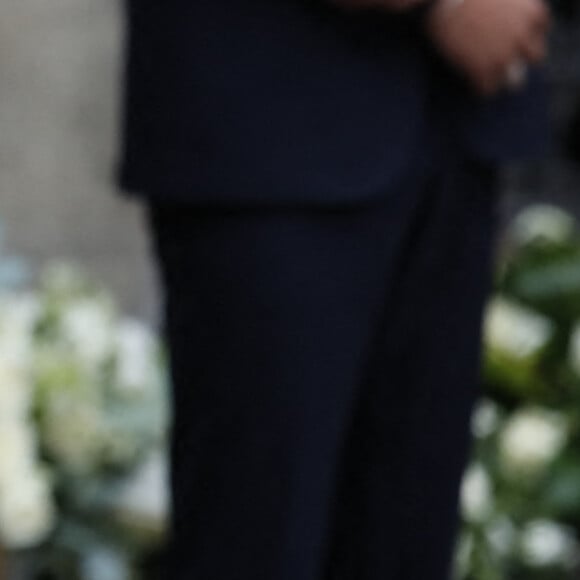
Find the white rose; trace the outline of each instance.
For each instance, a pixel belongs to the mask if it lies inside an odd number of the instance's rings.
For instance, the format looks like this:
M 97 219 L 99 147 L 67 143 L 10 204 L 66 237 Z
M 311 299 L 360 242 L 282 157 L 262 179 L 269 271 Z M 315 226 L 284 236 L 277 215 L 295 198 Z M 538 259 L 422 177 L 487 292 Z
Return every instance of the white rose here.
M 37 443 L 35 431 L 30 424 L 24 421 L 11 421 L 9 422 L 0 422 L 0 492 L 7 481 L 10 482 L 16 478 L 20 478 L 22 473 L 26 473 L 36 464 L 37 450 Z
M 149 529 L 162 533 L 166 524 L 169 508 L 169 482 L 167 456 L 160 451 L 154 451 L 132 476 L 131 478 L 121 485 L 111 499 L 111 505 L 122 518 L 129 522 L 134 522 L 138 525 L 144 525 Z
M 113 325 L 112 314 L 108 304 L 98 299 L 80 299 L 70 303 L 63 313 L 61 321 L 62 332 L 73 350 L 91 367 L 101 365 L 111 353 L 113 346 Z
M 101 457 L 103 435 L 105 428 L 100 408 L 94 400 L 77 400 L 68 393 L 64 392 L 55 396 L 47 403 L 43 420 L 41 427 L 44 443 L 49 451 L 65 468 L 74 472 L 85 473 L 90 471 L 97 467 Z
M 472 534 L 467 532 L 462 532 L 458 538 L 455 549 L 452 578 L 462 578 L 466 577 L 471 569 L 471 561 L 474 550 L 474 542 Z
M 5 361 L 9 361 L 13 364 L 25 367 L 29 366 L 32 352 L 35 326 L 37 322 L 41 308 L 38 298 L 33 294 L 22 293 L 5 295 L 0 299 L 0 353 Z
M 53 397 L 62 397 L 66 392 L 68 397 L 98 398 L 101 390 L 101 377 L 102 367 L 89 364 L 68 346 L 55 340 L 40 343 L 34 353 L 32 372 L 33 379 L 36 385 L 41 403 L 46 395 Z
M 517 531 L 515 526 L 511 520 L 505 516 L 501 516 L 488 523 L 486 530 L 486 534 L 489 544 L 495 553 L 503 557 L 508 556 L 513 550 L 515 546 L 517 538 Z
M 481 439 L 491 436 L 498 428 L 500 420 L 498 406 L 492 401 L 484 399 L 478 402 L 471 417 L 471 430 L 473 435 L 478 438 Z
M 116 386 L 128 394 L 143 394 L 155 381 L 158 375 L 156 355 L 156 345 L 154 337 L 148 328 L 138 320 L 130 319 L 125 319 L 119 325 L 116 338 L 117 356 L 117 369 Z
M 511 232 L 512 237 L 520 244 L 526 244 L 537 240 L 559 243 L 563 242 L 570 238 L 574 231 L 575 227 L 575 220 L 570 214 L 556 206 L 545 204 L 534 204 L 520 212 L 512 223 Z
M 30 334 L 34 328 L 42 309 L 39 298 L 35 293 L 29 292 L 4 294 L 0 299 L 0 327 L 5 327 L 12 332 L 23 334 Z
M 6 359 L 0 350 L 0 422 L 7 421 L 14 419 L 25 419 L 28 415 L 32 405 L 34 393 L 32 384 L 30 368 L 24 368 L 10 359 Z
M 86 580 L 126 580 L 132 576 L 129 563 L 125 554 L 120 550 L 104 546 L 95 546 L 85 554 L 81 562 L 82 578 Z
M 134 463 L 138 458 L 143 446 L 143 438 L 141 434 L 137 432 L 130 432 L 110 425 L 105 433 L 103 433 L 102 448 L 103 460 L 110 464 L 124 466 Z
M 571 367 L 579 376 L 580 374 L 580 323 L 577 323 L 574 328 L 571 335 L 570 339 L 568 356 L 568 360 Z
M 517 359 L 525 359 L 533 355 L 546 346 L 553 333 L 553 325 L 549 319 L 538 314 L 533 311 L 504 298 L 499 297 L 492 300 L 487 307 L 484 326 L 484 336 L 486 345 L 493 350 L 497 350 Z
M 558 565 L 566 567 L 576 564 L 578 546 L 574 531 L 570 528 L 558 524 L 549 520 L 535 520 L 527 525 L 522 533 L 520 540 L 521 551 L 524 561 L 531 566 L 549 566 Z
M 535 475 L 545 469 L 550 462 L 555 459 L 562 449 L 567 439 L 567 427 L 562 416 L 556 413 L 540 409 L 522 409 L 514 414 L 505 425 L 500 440 L 500 459 L 507 472 L 516 475 Z
M 463 478 L 461 488 L 461 506 L 463 515 L 466 520 L 473 522 L 481 522 L 487 519 L 493 511 L 492 483 L 490 477 L 484 467 L 480 464 L 474 464 L 468 468 Z
M 3 544 L 12 549 L 21 549 L 33 547 L 45 540 L 55 525 L 56 517 L 50 485 L 46 476 L 39 470 L 31 470 L 28 474 L 2 489 L 0 496 L 0 536 Z

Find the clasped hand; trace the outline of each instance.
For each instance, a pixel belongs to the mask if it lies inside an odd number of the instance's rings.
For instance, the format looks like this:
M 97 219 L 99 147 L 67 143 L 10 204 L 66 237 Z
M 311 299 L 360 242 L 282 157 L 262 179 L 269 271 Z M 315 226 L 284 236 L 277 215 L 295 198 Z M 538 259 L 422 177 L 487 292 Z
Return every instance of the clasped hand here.
M 541 63 L 547 56 L 547 34 L 550 24 L 550 12 L 543 0 L 436 0 L 426 15 L 425 28 L 436 50 L 453 66 L 462 72 L 481 95 L 492 95 L 507 87 L 514 88 L 525 80 L 525 66 Z M 334 0 L 335 4 L 351 9 L 382 9 L 399 12 L 414 8 L 427 0 Z

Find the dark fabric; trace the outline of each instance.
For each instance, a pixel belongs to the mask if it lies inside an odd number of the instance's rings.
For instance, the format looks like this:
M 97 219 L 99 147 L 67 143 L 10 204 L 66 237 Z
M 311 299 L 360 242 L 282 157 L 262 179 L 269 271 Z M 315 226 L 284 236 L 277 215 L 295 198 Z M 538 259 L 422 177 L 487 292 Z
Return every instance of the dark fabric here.
M 576 163 L 580 163 L 580 99 L 576 104 L 569 122 L 564 132 L 562 147 L 562 153 L 564 158 Z
M 479 392 L 478 365 L 481 309 L 489 281 L 489 258 L 495 211 L 494 176 L 489 170 L 471 165 L 433 175 L 373 206 L 339 210 L 317 209 L 197 209 L 185 204 L 151 204 L 150 222 L 166 298 L 166 327 L 171 356 L 173 383 L 172 479 L 173 517 L 169 580 L 446 580 L 457 521 L 458 485 L 469 447 L 469 413 Z
M 192 204 L 237 205 L 338 204 L 378 199 L 385 191 L 403 187 L 437 152 L 443 132 L 462 149 L 477 158 L 505 160 L 542 151 L 544 110 L 541 91 L 533 89 L 517 95 L 507 95 L 485 102 L 475 97 L 462 81 L 435 59 L 415 18 L 374 13 L 346 13 L 319 0 L 125 0 L 128 27 L 125 117 L 119 181 L 124 189 L 155 198 L 181 200 Z

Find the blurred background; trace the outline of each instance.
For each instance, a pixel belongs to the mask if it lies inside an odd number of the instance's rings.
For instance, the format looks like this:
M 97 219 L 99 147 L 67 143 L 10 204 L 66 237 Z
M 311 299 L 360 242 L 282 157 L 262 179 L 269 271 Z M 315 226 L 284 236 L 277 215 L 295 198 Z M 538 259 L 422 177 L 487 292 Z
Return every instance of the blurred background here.
M 123 36 L 120 0 L 1 0 L 0 17 L 0 580 L 140 580 L 160 578 L 167 499 L 166 481 L 167 383 L 164 349 L 157 334 L 159 298 L 139 206 L 116 193 L 113 183 L 116 162 Z M 457 545 L 456 580 L 570 580 L 580 578 L 580 226 L 580 99 L 580 18 L 576 0 L 559 0 L 548 71 L 554 139 L 551 156 L 540 164 L 504 168 L 496 289 L 486 314 L 484 372 L 485 394 L 473 417 L 474 449 L 462 490 L 462 526 Z
M 117 154 L 116 135 L 118 124 L 122 40 L 121 1 L 114 0 L 3 0 L 0 9 L 0 210 L 5 228 L 5 242 L 12 252 L 24 256 L 34 268 L 58 256 L 78 261 L 105 282 L 131 312 L 150 317 L 153 303 L 151 274 L 145 255 L 145 245 L 138 208 L 114 195 L 112 182 Z

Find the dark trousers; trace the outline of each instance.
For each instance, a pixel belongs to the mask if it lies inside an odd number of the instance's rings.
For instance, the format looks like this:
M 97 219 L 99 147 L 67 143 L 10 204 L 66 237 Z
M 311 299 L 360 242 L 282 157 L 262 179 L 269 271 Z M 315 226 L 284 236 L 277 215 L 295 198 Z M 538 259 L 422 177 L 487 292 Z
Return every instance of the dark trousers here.
M 273 208 L 217 209 L 157 204 L 150 206 L 150 221 L 166 297 L 166 324 L 173 375 L 172 490 L 173 498 L 169 580 L 447 580 L 456 531 L 459 483 L 470 449 L 469 416 L 479 390 L 478 372 L 482 305 L 488 289 L 495 201 L 493 172 L 472 164 L 457 164 L 423 179 L 416 187 L 392 193 L 371 206 L 344 208 Z

